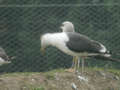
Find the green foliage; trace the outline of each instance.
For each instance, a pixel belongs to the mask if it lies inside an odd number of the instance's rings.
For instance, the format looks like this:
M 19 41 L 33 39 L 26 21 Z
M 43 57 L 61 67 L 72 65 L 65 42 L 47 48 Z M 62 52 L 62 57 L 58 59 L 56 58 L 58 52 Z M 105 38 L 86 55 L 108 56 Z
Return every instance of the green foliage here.
M 120 76 L 120 71 L 115 69 L 112 69 L 108 70 L 108 71 L 116 75 Z
M 31 88 L 29 89 L 32 90 L 45 90 L 45 89 L 42 85 L 41 87 Z
M 45 75 L 47 79 L 54 79 L 55 78 L 55 74 L 56 72 L 60 73 L 61 71 L 61 73 L 66 71 L 63 69 L 57 69 L 55 70 L 49 71 L 44 73 L 44 75 Z
M 108 69 L 96 67 L 92 68 L 94 67 L 86 67 L 85 69 L 88 71 L 92 72 L 97 71 L 106 71 L 114 74 L 115 75 L 120 76 L 120 70 L 119 69 L 111 68 L 113 69 L 106 68 Z

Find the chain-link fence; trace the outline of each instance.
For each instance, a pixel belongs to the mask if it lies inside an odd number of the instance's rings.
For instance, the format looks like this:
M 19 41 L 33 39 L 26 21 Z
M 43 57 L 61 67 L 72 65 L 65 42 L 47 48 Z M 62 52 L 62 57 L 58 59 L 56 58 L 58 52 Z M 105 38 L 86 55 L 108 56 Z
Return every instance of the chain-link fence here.
M 67 68 L 71 66 L 72 61 L 72 57 L 65 54 L 53 47 L 49 47 L 46 51 L 46 53 L 43 57 L 40 52 L 40 35 L 44 33 L 51 32 L 61 32 L 60 28 L 59 28 L 62 22 L 65 21 L 72 21 L 75 26 L 75 31 L 84 34 L 95 40 L 97 40 L 103 43 L 110 50 L 114 52 L 120 52 L 119 47 L 120 49 L 120 5 L 118 4 L 113 5 L 111 4 L 103 5 L 105 4 L 79 4 L 67 5 L 56 4 L 40 5 L 36 4 L 38 5 L 1 5 L 0 8 L 0 46 L 2 46 L 6 51 L 9 56 L 14 56 L 17 58 L 11 62 L 13 63 L 11 63 L 0 66 L 0 72 L 4 72 L 25 71 L 46 71 L 51 69 L 60 68 Z M 95 65 L 105 66 L 108 62 L 106 62 L 95 60 L 86 60 L 88 66 L 97 66 Z M 109 62 L 109 65 L 110 64 L 114 67 L 120 68 L 119 63 L 115 63 Z

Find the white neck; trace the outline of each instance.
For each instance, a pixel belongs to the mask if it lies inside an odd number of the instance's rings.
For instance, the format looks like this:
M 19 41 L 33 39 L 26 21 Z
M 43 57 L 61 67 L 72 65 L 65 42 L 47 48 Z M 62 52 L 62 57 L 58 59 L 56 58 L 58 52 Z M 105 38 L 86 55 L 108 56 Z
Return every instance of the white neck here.
M 42 42 L 43 46 L 50 46 L 48 45 L 56 46 L 57 47 L 61 45 L 61 43 L 64 44 L 62 43 L 68 41 L 68 38 L 64 32 L 61 33 L 55 33 L 47 34 L 43 35 L 42 39 L 41 40 L 41 44 Z

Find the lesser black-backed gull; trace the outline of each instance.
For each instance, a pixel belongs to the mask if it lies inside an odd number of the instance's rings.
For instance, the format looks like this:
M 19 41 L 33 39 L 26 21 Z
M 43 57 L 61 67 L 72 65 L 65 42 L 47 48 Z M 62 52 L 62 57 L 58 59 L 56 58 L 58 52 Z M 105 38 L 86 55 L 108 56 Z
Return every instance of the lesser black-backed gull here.
M 111 55 L 104 45 L 97 41 L 95 41 L 91 39 L 84 35 L 74 32 L 59 32 L 57 33 L 47 33 L 42 35 L 41 38 L 41 51 L 44 51 L 46 47 L 50 45 L 55 47 L 62 51 L 63 52 L 67 54 L 78 58 L 78 57 L 82 58 L 83 61 L 86 57 L 94 57 L 96 58 L 101 57 L 103 58 L 112 60 L 113 61 L 118 61 L 120 60 L 112 59 L 111 59 Z M 77 63 L 76 61 L 75 65 Z M 64 27 L 63 25 L 62 27 Z
M 6 54 L 5 50 L 1 47 L 0 48 L 0 64 L 10 63 L 10 60 L 16 58 L 14 57 L 10 57 Z

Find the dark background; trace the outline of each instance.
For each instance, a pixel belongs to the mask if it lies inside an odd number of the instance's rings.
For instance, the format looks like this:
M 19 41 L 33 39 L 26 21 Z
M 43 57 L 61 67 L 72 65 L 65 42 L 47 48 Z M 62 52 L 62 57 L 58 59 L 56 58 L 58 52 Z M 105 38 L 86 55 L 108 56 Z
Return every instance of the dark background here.
M 60 28 L 59 28 L 62 22 L 65 21 L 72 21 L 75 26 L 75 31 L 88 36 L 93 39 L 103 43 L 108 49 L 115 53 L 120 53 L 120 1 L 114 0 L 108 0 L 110 1 L 102 0 L 59 0 L 53 1 L 55 0 L 0 0 L 0 46 L 2 46 L 5 50 L 9 56 L 14 56 L 17 58 L 11 62 L 13 63 L 11 63 L 0 66 L 0 72 L 15 72 L 34 71 L 32 72 L 47 71 L 52 69 L 61 68 L 69 68 L 71 65 L 72 61 L 72 57 L 65 54 L 53 47 L 49 47 L 46 51 L 46 53 L 43 57 L 40 52 L 40 37 L 43 33 L 52 32 L 61 32 Z M 86 62 L 86 66 L 90 67 L 94 67 L 115 68 L 120 69 L 120 63 L 98 60 L 89 59 L 84 62 Z M 120 56 L 113 55 L 114 58 L 120 58 Z

